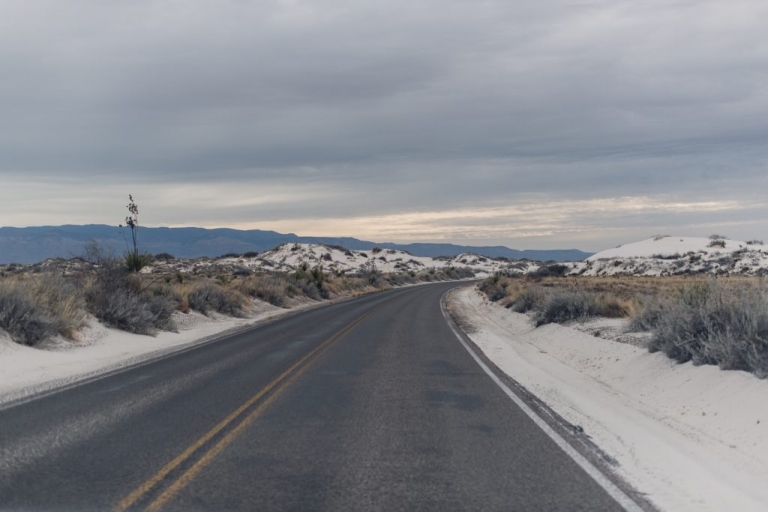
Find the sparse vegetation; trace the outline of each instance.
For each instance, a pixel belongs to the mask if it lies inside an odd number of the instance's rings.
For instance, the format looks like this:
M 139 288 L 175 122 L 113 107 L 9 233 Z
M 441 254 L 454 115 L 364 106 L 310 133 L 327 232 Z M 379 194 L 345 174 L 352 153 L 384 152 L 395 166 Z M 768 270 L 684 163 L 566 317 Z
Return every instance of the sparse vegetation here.
M 497 276 L 488 279 L 479 287 L 489 298 L 518 313 L 528 313 L 536 326 L 553 322 L 560 323 L 592 317 L 627 318 L 627 332 L 649 332 L 651 336 L 648 347 L 651 352 L 662 352 L 676 361 L 718 365 L 723 369 L 738 369 L 752 372 L 762 378 L 768 377 L 768 289 L 761 278 L 747 277 L 576 277 L 536 279 Z

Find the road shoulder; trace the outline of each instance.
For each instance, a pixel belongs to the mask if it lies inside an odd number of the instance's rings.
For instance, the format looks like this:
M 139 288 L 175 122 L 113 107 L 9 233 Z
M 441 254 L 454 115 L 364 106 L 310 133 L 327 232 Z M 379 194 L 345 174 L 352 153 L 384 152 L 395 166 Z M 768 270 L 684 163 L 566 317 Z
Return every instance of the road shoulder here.
M 768 409 L 768 383 L 743 372 L 723 372 L 716 368 L 674 364 L 663 356 L 629 345 L 601 339 L 556 324 L 534 329 L 524 316 L 489 303 L 470 286 L 452 292 L 447 301 L 460 326 L 488 359 L 568 423 L 581 429 L 606 453 L 617 462 L 616 473 L 647 494 L 654 504 L 665 510 L 720 510 L 736 507 L 740 510 L 762 510 L 768 494 L 763 484 L 768 473 L 768 445 L 759 416 Z

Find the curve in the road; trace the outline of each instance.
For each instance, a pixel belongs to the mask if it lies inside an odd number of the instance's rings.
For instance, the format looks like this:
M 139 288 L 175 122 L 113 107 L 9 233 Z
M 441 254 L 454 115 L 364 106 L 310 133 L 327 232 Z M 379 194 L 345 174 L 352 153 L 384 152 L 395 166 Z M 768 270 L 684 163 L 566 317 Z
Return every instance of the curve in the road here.
M 222 340 L 0 411 L 0 509 L 29 510 L 225 510 L 633 510 L 633 502 L 608 474 L 568 452 L 570 445 L 513 393 L 444 319 L 440 298 L 456 284 L 436 284 L 386 292 L 302 313 Z

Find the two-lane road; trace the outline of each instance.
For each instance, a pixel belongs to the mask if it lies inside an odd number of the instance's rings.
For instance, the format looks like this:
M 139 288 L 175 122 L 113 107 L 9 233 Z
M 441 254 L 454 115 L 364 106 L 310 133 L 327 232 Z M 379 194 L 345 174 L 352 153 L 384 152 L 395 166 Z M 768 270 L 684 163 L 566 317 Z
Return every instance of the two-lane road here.
M 309 311 L 206 345 L 0 411 L 0 509 L 7 510 L 519 510 L 623 510 L 621 505 L 513 402 L 464 347 L 443 317 L 439 299 L 456 284 L 438 284 L 394 290 Z

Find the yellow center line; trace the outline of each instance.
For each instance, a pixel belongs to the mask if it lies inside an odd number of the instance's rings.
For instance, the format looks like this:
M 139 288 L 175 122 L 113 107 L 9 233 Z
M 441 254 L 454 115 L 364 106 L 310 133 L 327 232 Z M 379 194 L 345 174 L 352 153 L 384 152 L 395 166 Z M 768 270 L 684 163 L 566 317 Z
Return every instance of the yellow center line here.
M 310 352 L 268 384 L 209 431 L 197 440 L 171 461 L 117 504 L 113 510 L 115 512 L 124 512 L 150 491 L 170 473 L 190 457 L 194 453 L 240 416 L 241 414 L 282 382 L 282 386 L 250 414 L 234 429 L 202 456 L 198 461 L 151 504 L 148 510 L 157 511 L 174 495 L 191 481 L 197 473 L 201 470 L 249 424 L 274 401 L 277 396 L 291 383 L 308 368 L 311 361 L 320 355 L 333 343 L 351 331 L 382 306 L 381 305 L 363 315 Z M 285 380 L 289 375 L 303 365 L 305 365 L 291 379 Z

